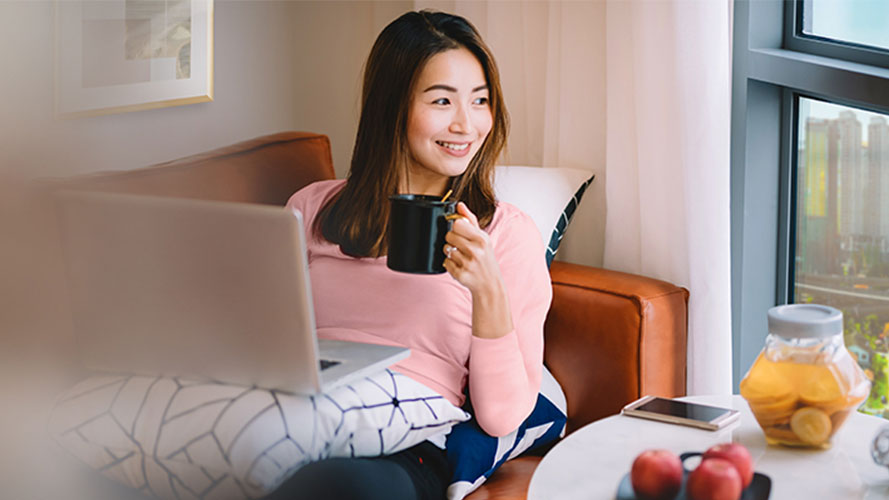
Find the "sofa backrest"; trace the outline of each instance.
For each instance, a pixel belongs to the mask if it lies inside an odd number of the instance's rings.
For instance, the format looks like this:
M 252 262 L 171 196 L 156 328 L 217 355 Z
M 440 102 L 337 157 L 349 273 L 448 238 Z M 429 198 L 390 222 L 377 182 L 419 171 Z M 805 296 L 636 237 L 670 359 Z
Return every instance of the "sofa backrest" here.
M 335 178 L 329 140 L 325 135 L 303 132 L 283 132 L 249 140 L 200 154 L 135 170 L 102 172 L 62 180 L 63 187 L 69 188 L 189 198 L 197 199 L 283 205 L 294 192 L 313 181 Z

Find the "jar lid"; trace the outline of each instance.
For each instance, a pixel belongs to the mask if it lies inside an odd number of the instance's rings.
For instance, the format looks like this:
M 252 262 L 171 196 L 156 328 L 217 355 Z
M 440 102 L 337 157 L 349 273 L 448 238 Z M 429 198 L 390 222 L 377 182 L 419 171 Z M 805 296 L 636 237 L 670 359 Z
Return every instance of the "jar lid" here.
M 841 311 L 833 307 L 813 304 L 789 304 L 770 308 L 768 312 L 768 325 L 769 333 L 778 335 L 784 338 L 820 338 L 843 333 L 843 316 Z

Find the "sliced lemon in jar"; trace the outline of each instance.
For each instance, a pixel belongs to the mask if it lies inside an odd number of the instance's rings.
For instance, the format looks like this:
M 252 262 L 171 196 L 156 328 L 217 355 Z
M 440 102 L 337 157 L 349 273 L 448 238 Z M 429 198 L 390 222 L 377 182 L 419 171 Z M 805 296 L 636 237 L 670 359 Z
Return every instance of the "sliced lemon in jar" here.
M 750 404 L 751 410 L 759 423 L 763 426 L 775 425 L 777 424 L 788 423 L 796 408 L 797 399 L 792 396 L 783 400 L 772 403 L 760 404 Z
M 796 411 L 791 418 L 790 425 L 792 430 L 802 442 L 807 444 L 816 445 L 824 443 L 830 436 L 832 428 L 832 424 L 828 415 L 820 409 L 809 407 L 804 407 Z
M 753 402 L 750 403 L 750 407 L 758 412 L 768 413 L 772 414 L 787 413 L 788 415 L 794 411 L 798 400 L 794 394 L 788 394 L 781 399 L 770 400 L 763 402 L 762 400 Z
M 796 400 L 793 396 L 794 389 L 792 384 L 784 376 L 772 363 L 763 361 L 754 366 L 748 377 L 743 380 L 740 385 L 740 393 L 751 404 L 783 403 L 789 399 Z
M 834 404 L 842 406 L 845 401 L 844 395 L 832 370 L 827 367 L 823 367 L 815 372 L 812 378 L 806 383 L 800 392 L 800 398 L 805 404 L 816 405 L 830 405 Z

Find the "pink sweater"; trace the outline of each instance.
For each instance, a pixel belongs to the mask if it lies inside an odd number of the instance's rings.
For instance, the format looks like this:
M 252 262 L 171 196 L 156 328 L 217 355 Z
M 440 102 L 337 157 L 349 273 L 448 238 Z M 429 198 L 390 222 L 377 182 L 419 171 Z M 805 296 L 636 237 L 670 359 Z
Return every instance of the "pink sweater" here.
M 512 432 L 532 412 L 540 388 L 543 348 L 543 325 L 552 297 L 550 277 L 545 262 L 544 246 L 532 219 L 512 205 L 500 201 L 491 224 L 487 228 L 508 294 L 514 327 L 513 331 L 498 339 L 483 339 L 472 336 L 471 293 L 448 274 L 420 275 L 400 273 L 388 269 L 385 258 L 353 258 L 342 253 L 339 247 L 310 232 L 315 217 L 325 201 L 345 184 L 343 180 L 315 182 L 290 197 L 288 207 L 303 212 L 308 238 L 308 254 L 318 334 L 322 338 L 404 346 L 411 349 L 411 356 L 392 367 L 440 393 L 455 405 L 462 406 L 467 378 L 476 420 L 487 433 L 498 437 Z

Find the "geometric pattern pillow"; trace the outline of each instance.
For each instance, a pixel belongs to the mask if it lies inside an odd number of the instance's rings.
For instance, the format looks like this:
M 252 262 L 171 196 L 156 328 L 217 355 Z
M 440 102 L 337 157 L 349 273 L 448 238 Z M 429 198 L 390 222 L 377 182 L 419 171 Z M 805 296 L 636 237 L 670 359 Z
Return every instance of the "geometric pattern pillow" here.
M 511 434 L 499 438 L 488 435 L 472 420 L 455 425 L 447 437 L 446 449 L 447 457 L 452 469 L 452 480 L 446 494 L 449 500 L 460 500 L 480 486 L 505 462 L 520 455 L 524 452 L 554 441 L 564 436 L 567 410 L 565 396 L 560 386 L 548 370 L 544 366 L 541 388 L 536 405 L 530 416 Z
M 413 446 L 468 419 L 469 415 L 429 388 L 401 374 L 388 369 L 321 395 L 305 396 L 258 388 L 178 378 L 125 375 L 98 375 L 86 379 L 61 395 L 50 417 L 48 430 L 58 444 L 83 462 L 107 476 L 149 496 L 167 500 L 187 498 L 255 499 L 266 496 L 304 464 L 329 457 L 367 457 L 391 454 Z
M 540 232 L 542 240 L 546 246 L 546 262 L 550 265 L 559 247 L 566 230 L 585 191 L 595 177 L 588 170 L 556 167 L 497 166 L 495 170 L 494 185 L 496 197 L 517 207 L 531 217 Z

